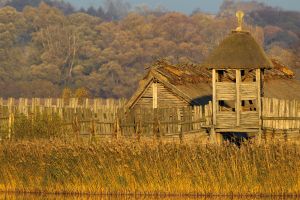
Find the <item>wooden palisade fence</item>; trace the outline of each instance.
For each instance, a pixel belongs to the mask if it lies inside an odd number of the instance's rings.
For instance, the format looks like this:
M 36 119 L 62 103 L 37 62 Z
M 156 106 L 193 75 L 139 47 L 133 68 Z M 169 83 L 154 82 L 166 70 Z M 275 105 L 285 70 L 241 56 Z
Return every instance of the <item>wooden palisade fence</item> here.
M 300 101 L 279 99 L 263 98 L 262 103 L 263 106 L 262 111 L 262 125 L 264 130 L 265 136 L 269 136 L 272 138 L 278 136 L 287 140 L 295 140 L 300 141 Z
M 73 130 L 74 134 L 88 135 L 93 134 L 97 136 L 110 137 L 129 137 L 133 138 L 148 137 L 153 137 L 157 138 L 164 137 L 173 137 L 182 138 L 187 134 L 200 133 L 205 133 L 204 136 L 207 136 L 204 127 L 209 128 L 211 123 L 211 105 L 180 108 L 146 109 L 141 109 L 129 110 L 125 108 L 126 101 L 122 100 L 85 99 L 81 100 L 77 99 L 63 100 L 65 99 L 41 99 L 37 98 L 29 99 L 16 99 L 10 98 L 7 100 L 0 99 L 0 130 L 4 131 L 8 131 L 8 136 L 12 135 L 14 123 L 20 116 L 30 117 L 37 114 L 46 113 L 50 115 L 55 114 L 59 116 L 63 121 L 63 125 Z
M 5 134 L 12 135 L 14 124 L 20 115 L 30 117 L 38 113 L 57 114 L 63 121 L 63 126 L 67 127 L 78 134 L 85 135 L 93 134 L 97 136 L 114 137 L 127 137 L 134 138 L 149 137 L 162 138 L 160 137 L 181 138 L 188 137 L 188 135 L 196 135 L 206 137 L 212 123 L 212 105 L 210 101 L 209 105 L 179 108 L 169 108 L 147 109 L 141 108 L 133 110 L 129 110 L 125 108 L 125 100 L 81 99 L 72 99 L 68 100 L 60 99 L 40 99 L 36 98 L 30 99 L 15 99 L 11 98 L 7 100 L 0 99 L 0 132 Z M 294 137 L 300 138 L 300 102 L 296 101 L 262 98 L 262 128 L 265 133 L 283 133 L 283 135 L 290 134 Z

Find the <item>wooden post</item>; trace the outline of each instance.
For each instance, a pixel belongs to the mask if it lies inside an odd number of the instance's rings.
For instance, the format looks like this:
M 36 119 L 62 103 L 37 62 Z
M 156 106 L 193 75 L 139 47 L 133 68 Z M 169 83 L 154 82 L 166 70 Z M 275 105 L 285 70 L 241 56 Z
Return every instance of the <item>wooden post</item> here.
M 212 113 L 213 121 L 213 127 L 214 129 L 217 123 L 217 115 L 216 117 L 217 109 L 217 100 L 216 96 L 217 98 L 216 93 L 216 71 L 214 68 L 212 71 L 212 81 L 213 97 L 213 115 Z
M 237 118 L 236 125 L 238 128 L 240 125 L 241 108 L 240 90 L 241 75 L 241 72 L 238 68 L 236 71 L 236 114 Z
M 142 126 L 141 123 L 141 118 L 137 123 L 136 121 L 136 126 L 135 133 L 137 141 L 140 142 L 141 138 L 141 133 L 142 129 L 141 131 Z
M 114 127 L 115 125 L 114 129 L 115 129 L 114 131 L 113 138 L 118 139 L 121 135 L 121 123 L 119 115 L 121 112 L 122 111 L 119 111 L 116 116 L 115 118 L 115 122 Z
M 181 120 L 181 113 L 179 108 L 177 108 L 176 112 L 177 116 L 178 126 L 178 132 L 180 133 L 182 129 L 182 126 L 180 122 Z
M 152 85 L 153 91 L 153 109 L 156 109 L 158 106 L 158 96 L 157 92 L 158 90 L 156 81 L 155 83 L 154 81 Z
M 90 131 L 90 142 L 93 142 L 96 138 L 96 129 L 94 116 L 93 115 L 92 119 Z
M 154 109 L 153 112 L 153 133 L 154 137 L 158 140 L 160 139 L 160 135 L 159 124 L 158 117 L 158 113 L 157 109 Z
M 73 131 L 75 135 L 75 137 L 78 141 L 80 134 L 80 129 L 81 131 L 80 123 L 79 123 L 77 115 L 76 115 L 73 121 L 72 125 Z
M 9 134 L 8 135 L 8 139 L 11 139 L 13 134 L 14 120 L 14 113 L 12 112 L 9 113 L 8 128 Z
M 217 78 L 216 69 L 213 69 L 212 72 L 212 85 L 213 93 L 212 110 L 212 126 L 210 132 L 210 143 L 215 144 L 217 144 L 217 134 L 215 128 L 217 124 L 217 108 L 218 104 L 216 92 L 216 84 Z
M 27 117 L 29 116 L 28 100 L 27 97 L 24 101 L 24 107 L 25 105 L 24 112 Z
M 261 100 L 262 96 L 261 87 L 261 69 L 256 69 L 256 75 L 257 91 L 257 108 L 259 120 L 259 132 L 257 138 L 258 136 L 258 140 L 259 144 L 261 142 L 262 128 L 262 104 Z

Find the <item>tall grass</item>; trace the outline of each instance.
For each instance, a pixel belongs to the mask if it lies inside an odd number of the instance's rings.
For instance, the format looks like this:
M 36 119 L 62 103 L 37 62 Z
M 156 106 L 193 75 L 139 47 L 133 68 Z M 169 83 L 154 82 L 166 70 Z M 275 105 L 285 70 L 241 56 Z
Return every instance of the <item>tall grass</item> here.
M 106 141 L 89 144 L 81 142 L 65 142 L 58 140 L 39 140 L 35 141 L 4 142 L 0 146 L 0 191 L 22 192 L 84 194 L 170 194 L 233 195 L 295 195 L 300 194 L 300 152 L 297 146 L 277 143 L 264 145 L 248 144 L 239 148 L 235 146 L 204 146 L 196 143 L 186 144 L 145 142 L 140 143 L 128 142 L 110 142 Z
M 0 194 L 0 199 L 7 200 L 159 200 L 213 200 L 234 200 L 232 199 L 239 200 L 258 200 L 258 199 L 252 197 L 244 198 L 246 197 L 241 198 L 223 197 L 225 196 L 219 197 L 212 197 L 186 196 L 182 197 L 178 196 L 159 196 L 161 197 L 154 196 L 128 195 L 117 196 L 111 195 L 53 195 L 33 194 Z M 272 197 L 272 199 L 268 198 L 259 198 L 259 200 L 283 200 L 285 198 L 276 197 Z

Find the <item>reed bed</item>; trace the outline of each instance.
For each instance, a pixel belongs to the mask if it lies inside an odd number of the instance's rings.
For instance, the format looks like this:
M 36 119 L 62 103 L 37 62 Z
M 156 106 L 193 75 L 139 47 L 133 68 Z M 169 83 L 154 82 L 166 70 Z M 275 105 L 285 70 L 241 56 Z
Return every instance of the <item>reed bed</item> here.
M 239 198 L 240 197 L 223 197 L 225 196 L 219 197 L 191 197 L 183 196 L 185 197 L 167 196 L 159 196 L 161 197 L 153 196 L 140 196 L 126 195 L 121 196 L 93 195 L 55 195 L 23 194 L 0 194 L 0 200 L 34 200 L 286 200 L 290 198 L 278 197 L 274 197 L 270 198 L 270 197 L 263 198 L 247 197 L 248 198 L 243 197 Z
M 262 196 L 275 195 L 285 195 L 296 196 L 300 194 L 300 152 L 298 146 L 286 143 L 256 144 L 245 144 L 240 147 L 233 145 L 212 146 L 195 143 L 180 144 L 176 143 L 150 142 L 114 141 L 95 141 L 91 143 L 80 141 L 46 140 L 36 140 L 34 141 L 8 141 L 0 143 L 0 191 L 4 192 L 66 194 L 102 194 L 119 195 L 123 194 L 140 195 L 225 195 L 247 196 L 256 195 Z

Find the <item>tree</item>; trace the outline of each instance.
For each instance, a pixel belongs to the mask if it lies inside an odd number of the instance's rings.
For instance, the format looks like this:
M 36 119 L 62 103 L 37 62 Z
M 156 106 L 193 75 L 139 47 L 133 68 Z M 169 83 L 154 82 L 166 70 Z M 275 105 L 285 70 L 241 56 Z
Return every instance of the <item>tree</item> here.
M 104 2 L 106 13 L 106 19 L 110 21 L 119 20 L 126 16 L 129 12 L 129 10 L 131 6 L 130 4 L 125 2 L 122 0 L 105 0 Z
M 42 46 L 43 52 L 41 55 L 41 59 L 43 63 L 45 63 L 49 66 L 58 67 L 61 72 L 60 83 L 67 85 L 72 78 L 73 74 L 73 69 L 76 63 L 75 63 L 77 58 L 79 46 L 79 37 L 77 29 L 73 26 L 68 26 L 53 25 L 43 28 L 38 32 L 34 38 L 35 42 L 36 42 Z
M 72 90 L 69 88 L 64 88 L 62 92 L 62 98 L 66 100 L 69 100 L 71 98 L 73 94 L 72 95 Z
M 89 94 L 88 90 L 86 88 L 82 87 L 77 89 L 76 89 L 75 93 L 75 97 L 81 99 L 81 100 L 85 98 L 89 98 L 90 95 Z
M 270 56 L 278 59 L 284 64 L 296 67 L 300 66 L 299 27 L 300 12 L 285 12 L 256 3 L 238 3 L 228 2 L 217 16 L 208 14 L 198 11 L 189 16 L 175 12 L 169 12 L 165 9 L 151 9 L 144 6 L 139 8 L 137 12 L 132 12 L 129 5 L 122 0 L 107 0 L 105 6 L 94 9 L 92 15 L 87 14 L 85 10 L 68 14 L 57 8 L 53 1 L 47 0 L 33 6 L 25 6 L 21 12 L 12 7 L 4 7 L 0 9 L 0 92 L 3 97 L 11 96 L 36 97 L 60 97 L 64 88 L 86 88 L 90 95 L 105 98 L 131 97 L 138 83 L 147 72 L 144 66 L 151 66 L 155 59 L 164 58 L 174 63 L 181 62 L 190 62 L 201 63 L 210 53 L 236 26 L 235 10 L 241 6 L 246 8 L 246 18 L 245 29 L 251 32 L 255 39 L 264 46 Z M 227 10 L 231 14 L 222 16 L 223 10 Z M 36 1 L 24 0 L 29 5 Z

